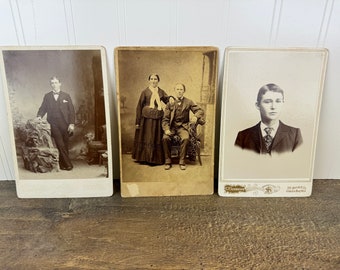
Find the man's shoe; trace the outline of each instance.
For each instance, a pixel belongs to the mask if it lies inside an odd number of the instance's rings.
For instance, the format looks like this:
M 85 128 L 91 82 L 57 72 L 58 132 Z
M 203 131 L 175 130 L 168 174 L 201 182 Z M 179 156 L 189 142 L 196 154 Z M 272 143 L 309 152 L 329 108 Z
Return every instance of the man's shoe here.
M 181 170 L 186 170 L 186 165 L 185 164 L 181 164 L 179 165 Z
M 171 164 L 165 164 L 165 165 L 164 169 L 167 170 L 169 170 L 171 168 Z
M 61 171 L 62 170 L 66 170 L 69 171 L 73 169 L 73 166 L 70 166 L 66 167 L 60 166 Z

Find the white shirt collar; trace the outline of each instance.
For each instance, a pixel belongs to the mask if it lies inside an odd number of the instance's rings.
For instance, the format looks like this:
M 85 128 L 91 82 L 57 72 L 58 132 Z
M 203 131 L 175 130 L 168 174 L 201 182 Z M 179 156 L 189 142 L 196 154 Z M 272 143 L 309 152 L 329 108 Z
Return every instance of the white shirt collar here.
M 274 138 L 278 129 L 279 125 L 279 121 L 274 125 L 269 127 L 273 129 L 271 133 L 271 136 Z M 266 134 L 267 136 L 267 134 L 264 129 L 268 127 L 269 126 L 265 125 L 262 121 L 260 124 L 261 133 L 263 138 Z
M 59 90 L 58 92 L 52 91 L 52 92 L 53 96 L 56 102 L 59 98 L 60 92 Z

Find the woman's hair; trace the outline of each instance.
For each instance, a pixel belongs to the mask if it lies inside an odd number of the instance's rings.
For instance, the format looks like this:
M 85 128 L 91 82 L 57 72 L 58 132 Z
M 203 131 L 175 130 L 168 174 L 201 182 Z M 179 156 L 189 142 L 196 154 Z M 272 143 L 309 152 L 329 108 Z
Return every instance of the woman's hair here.
M 148 79 L 149 81 L 152 75 L 153 77 L 153 75 L 157 77 L 158 81 L 160 81 L 159 75 L 155 73 L 153 73 L 149 75 Z
M 263 95 L 265 95 L 267 91 L 277 92 L 282 94 L 284 100 L 284 92 L 278 85 L 271 83 L 270 83 L 261 87 L 258 92 L 257 99 L 257 103 L 260 103 Z

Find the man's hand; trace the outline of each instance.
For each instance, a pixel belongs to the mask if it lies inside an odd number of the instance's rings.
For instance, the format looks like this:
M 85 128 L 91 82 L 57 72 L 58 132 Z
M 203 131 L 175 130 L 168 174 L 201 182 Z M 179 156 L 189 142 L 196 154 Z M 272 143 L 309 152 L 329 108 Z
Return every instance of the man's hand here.
M 68 133 L 71 134 L 74 132 L 74 124 L 69 124 L 68 129 Z
M 195 116 L 192 117 L 192 122 L 196 124 L 198 120 L 199 119 Z

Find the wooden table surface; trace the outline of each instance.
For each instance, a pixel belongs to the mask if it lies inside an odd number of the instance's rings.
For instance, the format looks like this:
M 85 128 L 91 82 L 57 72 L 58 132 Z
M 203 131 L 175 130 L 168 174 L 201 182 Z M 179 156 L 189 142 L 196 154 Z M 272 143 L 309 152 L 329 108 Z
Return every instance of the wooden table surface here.
M 121 198 L 119 194 L 106 198 L 66 199 L 17 199 L 15 191 L 15 183 L 11 181 L 0 181 L 0 269 L 164 269 L 340 269 L 340 180 L 314 180 L 313 195 L 308 198 L 222 198 L 217 195 L 205 196 L 138 198 Z

